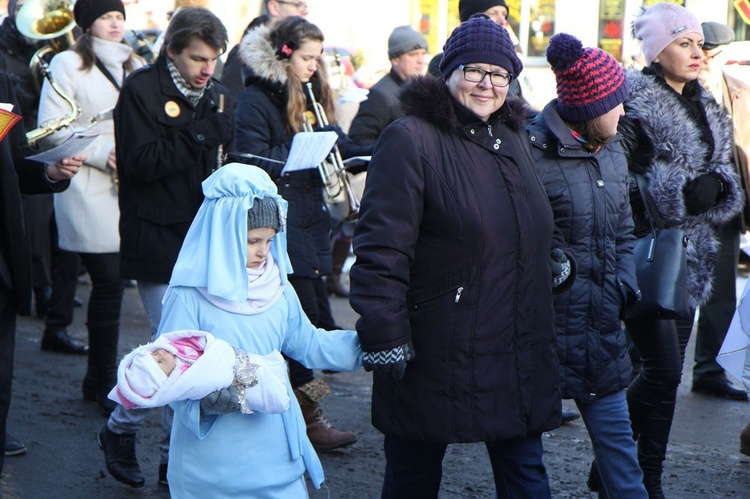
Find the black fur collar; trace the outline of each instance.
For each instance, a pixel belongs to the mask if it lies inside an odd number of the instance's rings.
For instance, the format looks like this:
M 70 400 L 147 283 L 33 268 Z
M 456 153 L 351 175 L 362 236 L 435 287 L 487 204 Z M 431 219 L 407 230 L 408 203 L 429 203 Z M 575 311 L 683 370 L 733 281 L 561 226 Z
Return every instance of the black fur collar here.
M 406 83 L 401 94 L 401 103 L 405 115 L 411 115 L 419 117 L 427 121 L 439 129 L 448 130 L 459 128 L 464 125 L 469 124 L 458 118 L 457 109 L 463 110 L 470 113 L 452 97 L 446 84 L 440 78 L 432 76 L 424 76 L 412 80 Z M 526 120 L 525 104 L 521 101 L 512 98 L 506 100 L 505 104 L 491 116 L 489 122 L 494 126 L 498 121 L 515 131 L 519 131 L 524 128 Z M 474 116 L 475 122 L 480 122 L 479 118 Z

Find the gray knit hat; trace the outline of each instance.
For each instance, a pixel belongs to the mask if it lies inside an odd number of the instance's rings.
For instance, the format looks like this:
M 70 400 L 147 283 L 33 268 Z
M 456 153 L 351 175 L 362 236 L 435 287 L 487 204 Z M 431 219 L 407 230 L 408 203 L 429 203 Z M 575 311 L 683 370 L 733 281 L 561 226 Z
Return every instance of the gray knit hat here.
M 264 197 L 262 198 L 256 198 L 253 203 L 252 207 L 248 210 L 247 215 L 248 222 L 247 227 L 248 230 L 259 228 L 273 228 L 278 232 L 281 226 L 279 218 L 279 211 L 277 203 L 272 197 Z
M 397 27 L 393 30 L 388 40 L 388 56 L 390 60 L 403 54 L 418 49 L 427 49 L 427 42 L 424 36 L 410 26 L 406 25 Z

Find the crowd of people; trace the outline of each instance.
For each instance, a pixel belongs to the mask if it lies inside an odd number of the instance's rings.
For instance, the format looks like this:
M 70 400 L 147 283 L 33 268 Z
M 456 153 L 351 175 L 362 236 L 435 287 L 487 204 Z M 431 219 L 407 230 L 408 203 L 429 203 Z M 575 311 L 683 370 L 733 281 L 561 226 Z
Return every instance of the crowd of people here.
M 158 54 L 149 64 L 125 41 L 126 11 L 121 0 L 77 0 L 72 6 L 77 41 L 50 57 L 48 76 L 34 93 L 33 59 L 40 44 L 15 25 L 26 0 L 12 0 L 0 31 L 0 100 L 13 105 L 12 124 L 0 132 L 0 437 L 6 456 L 26 451 L 8 432 L 16 314 L 30 314 L 32 295 L 44 324 L 42 350 L 88 357 L 81 393 L 108 418 L 96 436 L 110 475 L 133 488 L 146 484 L 136 456 L 136 438 L 150 410 L 160 410 L 163 429 L 158 476 L 174 497 L 306 497 L 305 473 L 317 489 L 326 479 L 317 453 L 355 444 L 357 434 L 331 426 L 319 403 L 331 390 L 314 370 L 373 371 L 372 425 L 384 434 L 385 470 L 382 497 L 439 497 L 443 460 L 448 444 L 484 442 L 491 463 L 497 497 L 551 497 L 541 434 L 581 416 L 592 442 L 589 488 L 601 497 L 663 498 L 662 475 L 688 339 L 700 309 L 693 391 L 746 402 L 746 392 L 733 386 L 715 360 L 734 311 L 738 239 L 747 196 L 733 159 L 731 122 L 719 95 L 712 91 L 711 62 L 734 37 L 728 26 L 701 22 L 685 8 L 664 2 L 641 8 L 632 25 L 645 59 L 644 69 L 625 68 L 604 50 L 585 46 L 571 33 L 552 36 L 545 55 L 555 76 L 557 96 L 540 110 L 530 109 L 518 81 L 525 66 L 509 27 L 505 0 L 460 0 L 458 25 L 426 68 L 427 40 L 411 26 L 395 26 L 386 44 L 391 70 L 373 86 L 351 120 L 343 119 L 323 56 L 325 34 L 306 18 L 310 7 L 303 1 L 268 0 L 228 56 L 219 80 L 216 65 L 230 45 L 226 28 L 213 11 L 187 6 L 173 11 Z M 635 246 L 657 223 L 685 233 L 687 312 L 670 317 L 626 313 L 643 298 L 636 273 Z M 286 169 L 296 138 L 309 131 L 336 135 L 331 162 L 372 156 L 348 170 L 368 175 L 361 203 L 347 220 L 334 220 L 319 167 Z M 148 323 L 150 342 L 127 355 L 118 368 L 118 345 L 123 286 L 135 281 Z M 66 141 L 73 129 L 94 136 L 81 152 L 48 164 L 31 161 L 28 130 L 36 146 L 46 150 Z M 81 267 L 92 279 L 87 312 L 88 345 L 68 337 Z M 354 332 L 337 326 L 329 301 L 330 294 L 348 297 L 359 318 Z M 355 256 L 348 289 L 341 275 L 351 250 Z M 573 400 L 579 412 L 562 412 L 562 399 Z

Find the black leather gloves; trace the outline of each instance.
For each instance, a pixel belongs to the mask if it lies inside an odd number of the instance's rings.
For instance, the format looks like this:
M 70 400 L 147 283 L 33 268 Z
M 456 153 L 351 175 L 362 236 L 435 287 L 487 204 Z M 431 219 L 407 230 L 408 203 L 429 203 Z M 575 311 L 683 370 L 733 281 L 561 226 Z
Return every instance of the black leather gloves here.
M 683 189 L 685 204 L 687 213 L 691 215 L 697 215 L 703 213 L 715 206 L 724 189 L 723 183 L 720 177 L 713 173 L 708 173 L 699 176 L 687 183 Z
M 374 352 L 364 352 L 362 365 L 366 371 L 376 371 L 390 376 L 397 381 L 403 379 L 406 367 L 406 362 L 415 358 L 414 350 L 411 341 L 393 349 Z
M 197 142 L 206 144 L 210 148 L 218 146 L 222 144 L 228 144 L 232 141 L 234 133 L 234 124 L 233 113 L 229 112 L 218 113 L 216 112 L 205 118 L 190 125 L 189 129 L 193 137 Z

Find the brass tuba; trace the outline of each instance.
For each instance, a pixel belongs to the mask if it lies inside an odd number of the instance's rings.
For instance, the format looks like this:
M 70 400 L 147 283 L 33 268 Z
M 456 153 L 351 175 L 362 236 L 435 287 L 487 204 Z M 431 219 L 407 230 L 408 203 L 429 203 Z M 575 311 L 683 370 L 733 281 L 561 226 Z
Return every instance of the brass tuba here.
M 75 41 L 72 33 L 75 23 L 73 12 L 73 0 L 30 0 L 21 7 L 16 16 L 16 28 L 24 36 L 30 39 L 47 41 L 47 44 L 39 49 L 30 60 L 29 65 L 35 83 L 39 89 L 45 75 L 40 63 L 49 54 L 55 54 L 71 47 Z
M 345 204 L 346 213 L 340 213 L 342 220 L 354 220 L 359 216 L 360 202 L 351 183 L 339 150 L 335 144 L 328 158 L 319 165 L 318 169 L 330 204 L 335 205 Z M 305 112 L 302 117 L 304 131 L 311 132 L 316 124 L 322 127 L 329 125 L 325 111 L 320 103 L 315 99 L 311 83 L 307 81 L 305 85 L 313 110 Z

